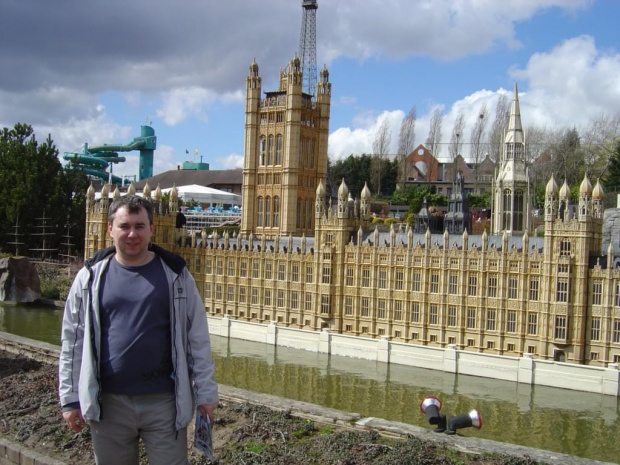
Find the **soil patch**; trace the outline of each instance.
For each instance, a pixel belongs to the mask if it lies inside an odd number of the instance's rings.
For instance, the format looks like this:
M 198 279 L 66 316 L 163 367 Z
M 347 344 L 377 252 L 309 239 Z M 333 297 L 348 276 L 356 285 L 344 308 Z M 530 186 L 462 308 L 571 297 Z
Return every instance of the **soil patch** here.
M 288 412 L 277 411 L 264 407 L 242 403 L 222 402 L 216 414 L 213 436 L 216 464 L 320 465 L 327 464 L 351 465 L 374 464 L 463 465 L 545 465 L 532 459 L 501 456 L 475 456 L 456 451 L 443 445 L 412 438 L 401 439 L 387 438 L 372 431 L 360 431 L 338 426 L 325 426 L 312 421 L 291 416 Z M 35 451 L 72 465 L 85 465 L 94 464 L 88 427 L 78 434 L 69 430 L 62 421 L 57 396 L 57 367 L 5 352 L 0 352 L 0 435 Z M 208 460 L 189 444 L 191 465 L 208 464 Z M 141 464 L 149 463 L 142 449 Z

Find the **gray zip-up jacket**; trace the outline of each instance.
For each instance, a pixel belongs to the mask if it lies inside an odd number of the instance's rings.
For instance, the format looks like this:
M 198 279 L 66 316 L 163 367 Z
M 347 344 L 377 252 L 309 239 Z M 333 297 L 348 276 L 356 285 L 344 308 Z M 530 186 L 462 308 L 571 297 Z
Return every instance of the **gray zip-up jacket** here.
M 195 405 L 218 403 L 218 389 L 214 377 L 214 364 L 211 354 L 210 340 L 204 306 L 196 287 L 195 282 L 188 270 L 184 259 L 151 243 L 149 249 L 162 261 L 169 287 L 173 374 L 175 382 L 176 408 L 175 430 L 185 428 L 194 417 Z M 77 274 L 66 301 L 62 326 L 59 368 L 59 393 L 61 406 L 78 402 L 84 419 L 98 421 L 101 417 L 101 389 L 99 375 L 99 365 L 101 341 L 99 294 L 102 274 L 115 252 L 115 247 L 109 247 L 96 253 Z

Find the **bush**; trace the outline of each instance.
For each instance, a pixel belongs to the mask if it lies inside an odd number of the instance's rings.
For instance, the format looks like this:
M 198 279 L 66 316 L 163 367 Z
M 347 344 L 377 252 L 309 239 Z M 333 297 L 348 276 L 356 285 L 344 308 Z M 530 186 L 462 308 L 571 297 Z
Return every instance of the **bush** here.
M 45 281 L 41 280 L 41 297 L 46 299 L 57 300 L 66 300 L 70 288 L 72 283 L 72 279 L 65 277 L 50 281 Z
M 36 266 L 39 277 L 42 298 L 53 300 L 66 300 L 68 294 L 75 275 L 71 267 L 54 265 L 43 263 L 37 263 Z
M 384 223 L 384 219 L 380 217 L 374 217 L 372 220 L 372 224 L 382 224 Z

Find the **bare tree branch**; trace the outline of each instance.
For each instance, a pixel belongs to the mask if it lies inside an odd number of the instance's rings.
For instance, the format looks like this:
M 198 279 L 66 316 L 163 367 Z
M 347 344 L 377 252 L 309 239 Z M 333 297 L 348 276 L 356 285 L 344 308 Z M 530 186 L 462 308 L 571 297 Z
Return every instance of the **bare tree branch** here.
M 500 160 L 503 149 L 504 139 L 509 119 L 509 102 L 508 98 L 505 94 L 501 94 L 496 105 L 495 118 L 489 136 L 489 155 L 492 161 L 496 163 Z
M 450 157 L 452 164 L 452 176 L 455 177 L 457 172 L 457 167 L 456 163 L 458 155 L 460 154 L 463 142 L 464 131 L 466 125 L 465 118 L 463 114 L 459 114 L 456 119 L 453 128 L 449 148 Z
M 414 105 L 403 120 L 400 127 L 398 153 L 399 161 L 399 181 L 403 186 L 409 176 L 406 159 L 415 147 L 415 136 L 416 114 L 416 108 Z
M 610 157 L 614 152 L 620 139 L 620 112 L 613 115 L 602 114 L 595 119 L 585 128 L 580 131 L 582 147 L 584 151 L 584 161 L 587 169 L 594 177 L 599 178 L 603 176 L 608 166 Z
M 391 140 L 391 130 L 389 126 L 389 122 L 387 118 L 385 118 L 377 130 L 373 144 L 373 158 L 371 164 L 371 174 L 373 178 L 377 194 L 381 194 L 381 183 L 385 173 L 385 164 L 384 162 L 387 157 Z
M 474 171 L 475 179 L 474 192 L 478 193 L 478 173 L 479 165 L 484 158 L 485 154 L 483 139 L 486 125 L 488 120 L 487 117 L 487 108 L 485 102 L 481 107 L 477 118 L 471 133 L 471 147 L 470 156 L 473 160 L 474 164 Z
M 425 144 L 426 148 L 437 158 L 441 142 L 442 134 L 442 127 L 444 115 L 441 108 L 437 107 L 434 112 L 429 124 L 429 132 Z

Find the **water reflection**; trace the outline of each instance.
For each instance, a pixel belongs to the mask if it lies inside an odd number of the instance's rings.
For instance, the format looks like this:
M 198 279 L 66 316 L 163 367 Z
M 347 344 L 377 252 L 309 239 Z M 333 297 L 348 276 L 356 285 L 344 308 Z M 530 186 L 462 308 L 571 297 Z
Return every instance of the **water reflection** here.
M 48 307 L 21 306 L 17 306 L 6 304 L 0 304 L 0 331 L 2 331 L 57 345 L 60 345 L 60 324 L 62 317 L 62 310 Z
M 529 446 L 610 462 L 618 462 L 620 455 L 620 446 L 616 440 L 620 432 L 618 399 L 612 397 L 546 387 L 533 387 L 505 381 L 466 376 L 458 376 L 436 371 L 327 355 L 214 336 L 212 337 L 217 379 L 220 383 L 322 405 L 351 412 L 428 427 L 425 416 L 419 410 L 419 401 L 430 394 L 442 399 L 444 413 L 456 415 L 467 412 L 475 407 L 482 413 L 484 425 L 481 430 L 472 429 L 462 430 L 462 434 Z
M 425 416 L 419 411 L 419 401 L 429 395 L 435 395 L 443 401 L 442 413 L 457 415 L 476 407 L 482 414 L 484 428 L 461 430 L 461 434 L 528 446 L 615 463 L 620 460 L 620 427 L 618 398 L 546 387 L 532 387 L 506 381 L 466 376 L 457 376 L 441 372 L 316 353 L 227 338 L 212 336 L 217 381 L 222 384 L 313 403 L 336 409 L 428 427 Z M 0 305 L 0 330 L 58 345 L 62 311 L 57 309 Z

